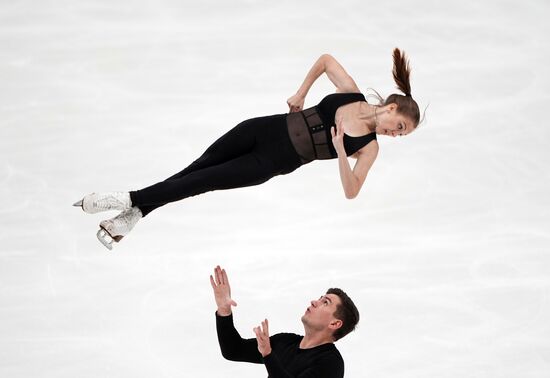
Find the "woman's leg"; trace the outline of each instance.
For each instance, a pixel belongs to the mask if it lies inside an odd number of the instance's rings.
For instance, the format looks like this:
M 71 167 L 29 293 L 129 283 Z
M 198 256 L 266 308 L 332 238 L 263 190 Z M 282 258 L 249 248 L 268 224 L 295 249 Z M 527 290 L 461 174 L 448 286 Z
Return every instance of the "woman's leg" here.
M 97 237 L 107 248 L 111 249 L 113 242 L 117 242 L 130 231 L 144 214 L 142 209 L 153 209 L 167 203 L 213 190 L 228 189 L 256 185 L 264 182 L 281 172 L 271 160 L 252 152 L 220 164 L 193 171 L 177 178 L 172 178 L 136 192 L 132 192 L 133 207 L 123 212 L 116 217 L 101 222 Z
M 233 159 L 244 154 L 251 152 L 255 146 L 256 142 L 256 135 L 259 125 L 264 117 L 246 120 L 240 123 L 217 140 L 196 160 L 183 170 L 172 176 L 167 179 L 168 180 L 179 178 L 194 171 L 219 164 Z
M 267 116 L 244 121 L 239 124 L 229 131 L 215 142 L 195 161 L 183 170 L 170 177 L 164 181 L 138 191 L 130 192 L 133 206 L 139 207 L 144 216 L 160 206 L 178 199 L 166 201 L 165 198 L 174 198 L 179 197 L 176 192 L 168 196 L 167 192 L 176 191 L 182 186 L 177 184 L 169 184 L 170 181 L 177 181 L 194 172 L 200 171 L 210 167 L 214 167 L 251 153 L 256 145 L 257 141 L 257 132 L 261 132 L 261 127 L 269 127 L 269 125 L 265 125 Z M 190 186 L 196 178 L 187 181 L 185 192 L 189 194 Z M 215 189 L 205 189 L 192 195 L 196 194 Z M 204 175 L 207 172 L 203 172 L 201 184 L 204 185 Z M 215 184 L 215 182 L 209 182 L 209 187 Z M 190 196 L 188 195 L 182 195 L 180 199 Z M 234 175 L 240 174 L 237 170 Z M 235 162 L 230 166 L 234 167 Z M 246 166 L 251 166 L 247 162 Z
M 270 161 L 262 158 L 253 152 L 216 165 L 207 167 L 203 169 L 195 170 L 180 177 L 170 179 L 138 191 L 132 192 L 132 204 L 142 209 L 155 208 L 165 204 L 210 191 L 236 188 L 261 184 L 279 173 Z

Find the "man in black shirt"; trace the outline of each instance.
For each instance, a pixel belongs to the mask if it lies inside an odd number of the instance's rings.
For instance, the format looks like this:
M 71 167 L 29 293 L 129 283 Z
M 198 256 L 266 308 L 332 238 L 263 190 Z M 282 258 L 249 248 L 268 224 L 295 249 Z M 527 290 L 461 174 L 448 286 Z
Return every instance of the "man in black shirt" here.
M 301 319 L 304 326 L 305 336 L 288 333 L 281 333 L 270 337 L 268 319 L 264 320 L 260 326 L 254 328 L 255 338 L 243 340 L 234 326 L 231 307 L 236 306 L 236 302 L 231 298 L 231 290 L 226 271 L 217 266 L 210 278 L 217 306 L 216 323 L 218 338 L 222 354 L 227 360 L 262 363 L 266 366 L 269 378 L 340 378 L 344 376 L 344 361 L 333 343 L 354 329 L 359 320 L 359 314 L 357 309 L 346 293 L 339 289 L 329 289 L 326 294 L 311 302 Z

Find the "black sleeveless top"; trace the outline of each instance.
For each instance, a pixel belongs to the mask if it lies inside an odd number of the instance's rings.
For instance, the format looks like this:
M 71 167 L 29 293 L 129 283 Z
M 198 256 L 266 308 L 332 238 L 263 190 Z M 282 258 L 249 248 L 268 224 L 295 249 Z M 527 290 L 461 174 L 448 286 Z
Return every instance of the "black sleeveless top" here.
M 336 158 L 337 154 L 332 143 L 331 127 L 335 126 L 335 113 L 339 107 L 351 103 L 361 101 L 367 101 L 362 93 L 335 93 L 324 97 L 320 103 L 316 106 L 297 113 L 289 113 L 287 117 L 287 126 L 290 138 L 301 160 L 304 164 L 317 159 L 329 159 Z M 376 133 L 370 133 L 358 137 L 354 137 L 344 134 L 343 142 L 347 157 L 353 154 L 376 138 Z

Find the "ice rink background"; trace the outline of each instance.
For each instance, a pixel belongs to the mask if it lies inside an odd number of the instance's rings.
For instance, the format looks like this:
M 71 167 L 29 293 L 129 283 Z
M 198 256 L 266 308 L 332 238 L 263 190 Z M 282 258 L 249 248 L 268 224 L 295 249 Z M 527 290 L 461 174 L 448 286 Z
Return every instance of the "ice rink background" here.
M 214 325 L 214 304 L 207 276 L 217 263 L 226 267 L 232 280 L 236 325 L 243 336 L 252 337 L 252 328 L 267 316 L 273 332 L 303 332 L 299 319 L 310 301 L 334 285 L 347 290 L 363 315 L 358 330 L 336 344 L 346 361 L 346 377 L 548 377 L 550 373 L 550 280 L 549 69 L 550 4 L 545 1 L 394 1 L 390 2 L 322 1 L 6 1 L 0 3 L 0 377 L 264 377 L 264 366 L 227 362 L 219 354 Z M 404 139 L 379 138 L 381 152 L 357 200 L 345 200 L 335 161 L 316 162 L 257 187 L 210 193 L 174 204 L 150 214 L 111 254 L 94 239 L 98 222 L 112 214 L 87 215 L 69 205 L 91 191 L 138 189 L 167 177 L 190 163 L 218 136 L 245 118 L 287 111 L 286 103 L 320 53 L 334 54 L 364 91 L 371 86 L 386 96 L 393 92 L 391 52 L 396 45 L 409 53 L 413 69 L 412 92 L 422 108 L 429 104 L 426 123 Z M 309 93 L 305 106 L 314 105 L 334 87 L 322 76 Z

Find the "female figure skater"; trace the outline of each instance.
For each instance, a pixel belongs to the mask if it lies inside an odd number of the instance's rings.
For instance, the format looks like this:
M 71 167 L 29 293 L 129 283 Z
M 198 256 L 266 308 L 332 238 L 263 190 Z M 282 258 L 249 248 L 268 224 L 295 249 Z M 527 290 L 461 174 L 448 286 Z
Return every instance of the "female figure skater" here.
M 137 191 L 125 192 L 93 193 L 74 204 L 90 214 L 109 210 L 121 210 L 120 214 L 113 218 L 101 222 L 97 237 L 109 249 L 132 229 L 140 219 L 155 209 L 166 204 L 209 191 L 258 185 L 277 175 L 287 174 L 314 160 L 338 158 L 339 173 L 346 198 L 351 199 L 357 196 L 378 153 L 377 135 L 398 136 L 410 134 L 417 126 L 420 119 L 419 107 L 412 98 L 409 79 L 410 70 L 406 56 L 397 47 L 393 52 L 393 75 L 398 87 L 405 95 L 393 94 L 379 105 L 368 104 L 354 81 L 332 56 L 324 54 L 315 62 L 296 94 L 288 99 L 289 113 L 249 119 L 236 126 L 211 145 L 203 155 L 182 171 L 161 182 Z M 305 98 L 311 86 L 322 73 L 326 73 L 336 88 L 336 93 L 328 95 L 315 107 L 303 109 Z M 355 157 L 356 162 L 352 169 L 348 160 L 349 156 Z

